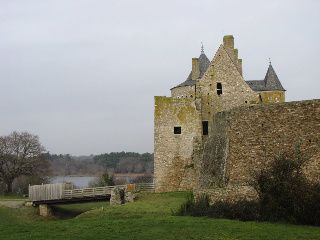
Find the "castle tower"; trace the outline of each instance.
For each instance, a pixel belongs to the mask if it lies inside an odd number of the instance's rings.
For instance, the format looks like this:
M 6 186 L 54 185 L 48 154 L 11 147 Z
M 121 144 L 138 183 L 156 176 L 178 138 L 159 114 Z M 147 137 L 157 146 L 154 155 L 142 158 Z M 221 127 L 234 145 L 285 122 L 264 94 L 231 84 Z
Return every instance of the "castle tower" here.
M 197 58 L 192 58 L 192 69 L 186 80 L 182 83 L 170 89 L 171 91 L 171 96 L 175 98 L 195 98 L 196 93 L 196 89 L 195 86 L 197 81 L 201 79 L 206 71 L 210 64 L 210 61 L 206 55 L 205 56 L 203 45 L 201 47 L 201 52 L 199 57 Z

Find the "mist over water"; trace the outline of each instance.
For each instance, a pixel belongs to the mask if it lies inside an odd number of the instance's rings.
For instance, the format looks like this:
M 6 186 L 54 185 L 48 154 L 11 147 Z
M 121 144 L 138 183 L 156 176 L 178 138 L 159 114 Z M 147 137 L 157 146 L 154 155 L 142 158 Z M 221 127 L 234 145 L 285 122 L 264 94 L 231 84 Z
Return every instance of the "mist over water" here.
M 50 183 L 72 183 L 78 188 L 83 188 L 88 187 L 90 182 L 94 181 L 97 178 L 93 176 L 56 176 L 51 179 Z

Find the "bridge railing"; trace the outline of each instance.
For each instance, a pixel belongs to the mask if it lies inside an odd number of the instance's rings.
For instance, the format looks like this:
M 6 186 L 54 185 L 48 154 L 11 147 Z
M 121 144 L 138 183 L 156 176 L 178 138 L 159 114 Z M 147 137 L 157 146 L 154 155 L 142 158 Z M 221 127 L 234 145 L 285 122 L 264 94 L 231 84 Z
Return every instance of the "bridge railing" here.
M 59 183 L 55 184 L 49 184 L 37 185 L 29 186 L 29 200 L 34 201 L 48 200 L 57 199 L 61 199 L 63 198 L 65 189 L 68 188 L 68 185 L 64 183 Z
M 76 189 L 71 189 L 69 185 L 62 183 L 59 184 L 49 184 L 29 186 L 29 200 L 34 202 L 35 201 L 61 200 L 65 199 L 67 200 L 72 199 L 91 198 L 110 195 L 113 188 L 118 187 L 128 189 L 128 191 L 141 191 L 154 192 L 154 183 L 143 183 L 123 185 L 110 186 L 90 188 Z
M 105 196 L 109 194 L 111 194 L 111 190 L 116 186 L 108 186 L 104 187 L 88 188 L 78 189 L 74 189 L 64 190 L 64 192 L 63 199 L 82 198 L 88 197 Z M 117 185 L 117 187 L 124 188 L 127 186 L 125 185 Z
M 137 183 L 136 185 L 135 183 L 137 190 L 150 192 L 154 192 L 155 186 L 154 188 L 154 183 Z

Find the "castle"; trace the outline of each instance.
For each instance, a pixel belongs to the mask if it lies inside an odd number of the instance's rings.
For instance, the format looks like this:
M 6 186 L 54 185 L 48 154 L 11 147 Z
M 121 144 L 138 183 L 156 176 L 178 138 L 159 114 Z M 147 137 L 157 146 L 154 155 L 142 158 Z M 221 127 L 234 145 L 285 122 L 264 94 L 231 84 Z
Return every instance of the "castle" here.
M 225 194 L 250 191 L 246 189 L 250 176 L 249 172 L 256 166 L 261 166 L 272 159 L 280 150 L 279 146 L 280 142 L 285 140 L 302 142 L 302 149 L 318 157 L 319 153 L 320 113 L 320 104 L 319 100 L 285 103 L 285 91 L 270 62 L 264 80 L 244 80 L 242 72 L 242 60 L 238 55 L 238 50 L 234 46 L 234 36 L 226 35 L 211 62 L 207 57 L 202 46 L 199 58 L 192 58 L 192 70 L 185 81 L 171 89 L 171 97 L 155 96 L 154 123 L 154 170 L 154 175 L 156 191 L 166 191 L 189 190 L 205 191 L 214 190 L 216 196 L 218 187 Z M 306 127 L 302 130 L 297 130 L 302 123 Z M 284 131 L 293 132 L 286 135 Z M 254 163 L 253 158 L 258 160 Z

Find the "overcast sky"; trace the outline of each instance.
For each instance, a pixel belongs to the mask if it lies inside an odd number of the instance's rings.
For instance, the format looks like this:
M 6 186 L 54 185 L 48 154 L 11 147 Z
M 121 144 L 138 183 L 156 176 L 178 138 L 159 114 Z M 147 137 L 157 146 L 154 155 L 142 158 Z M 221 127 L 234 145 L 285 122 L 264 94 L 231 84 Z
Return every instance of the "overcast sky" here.
M 211 59 L 222 41 L 223 35 L 233 34 L 235 38 L 235 45 L 239 50 L 239 55 L 243 60 L 244 79 L 263 79 L 267 69 L 269 56 L 283 85 L 287 90 L 287 101 L 320 98 L 320 1 L 316 0 L 242 0 L 226 1 L 200 0 L 196 1 L 178 0 L 163 0 L 159 1 L 143 0 L 0 0 L 0 134 L 4 135 L 16 130 L 20 131 L 25 130 L 38 135 L 44 146 L 52 153 L 93 154 L 114 151 L 126 151 L 153 152 L 153 95 L 170 95 L 169 88 L 185 80 L 191 68 L 191 58 L 200 55 L 200 44 L 203 40 L 206 55 Z

